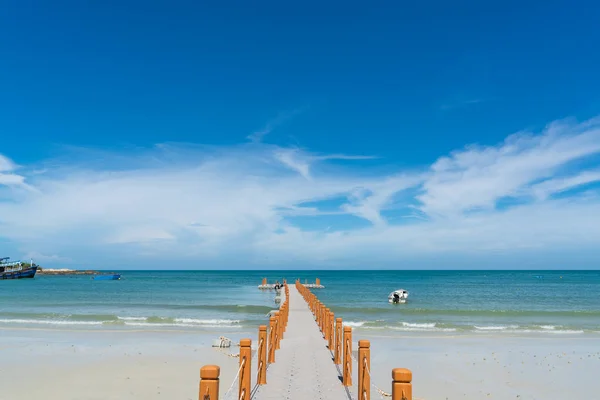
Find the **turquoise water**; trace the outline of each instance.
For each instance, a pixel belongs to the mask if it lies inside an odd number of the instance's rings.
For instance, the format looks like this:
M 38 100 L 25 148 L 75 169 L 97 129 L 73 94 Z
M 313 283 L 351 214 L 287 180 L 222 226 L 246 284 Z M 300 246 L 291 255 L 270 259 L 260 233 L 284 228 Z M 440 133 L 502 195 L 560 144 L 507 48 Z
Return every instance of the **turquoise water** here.
M 267 321 L 266 314 L 276 307 L 273 292 L 257 290 L 263 276 L 271 282 L 286 277 L 291 283 L 297 278 L 311 282 L 318 276 L 327 288 L 316 291 L 322 301 L 347 323 L 358 329 L 385 332 L 455 332 L 523 334 L 535 333 L 550 334 L 592 335 L 600 333 L 600 271 L 318 271 L 122 271 L 122 281 L 92 281 L 89 276 L 38 276 L 32 280 L 0 281 L 0 327 L 92 329 L 213 330 L 254 328 Z M 410 291 L 409 301 L 401 306 L 387 303 L 388 294 L 399 287 Z

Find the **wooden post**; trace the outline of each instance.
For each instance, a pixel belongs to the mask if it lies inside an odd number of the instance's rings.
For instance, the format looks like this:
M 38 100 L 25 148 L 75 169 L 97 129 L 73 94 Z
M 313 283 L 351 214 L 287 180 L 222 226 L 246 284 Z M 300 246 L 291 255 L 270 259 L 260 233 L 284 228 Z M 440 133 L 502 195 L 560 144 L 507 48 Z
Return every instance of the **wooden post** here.
M 321 306 L 320 302 L 317 301 L 316 308 L 316 320 L 317 324 L 319 327 L 320 329 L 320 312 Z
M 200 370 L 199 398 L 199 400 L 219 400 L 219 385 L 220 367 L 215 365 L 205 365 Z
M 328 342 L 328 346 L 330 350 L 333 350 L 335 333 L 334 328 L 334 312 L 330 311 L 329 319 L 328 324 L 329 324 L 329 328 L 328 333 L 329 331 Z
M 249 400 L 251 392 L 251 357 L 252 359 L 251 350 L 251 339 L 240 339 L 240 351 L 239 355 L 240 363 L 239 386 L 238 399 L 244 399 Z
M 331 312 L 329 308 L 327 308 L 325 314 L 325 324 L 324 339 L 326 340 L 327 344 L 328 347 L 329 345 L 330 323 L 330 318 Z
M 285 328 L 285 303 L 281 308 L 279 312 L 279 340 L 283 339 Z
M 330 327 L 330 318 L 331 310 L 328 308 L 326 308 L 325 313 L 324 323 L 325 327 L 324 332 L 324 337 L 327 342 L 329 341 Z
M 370 400 L 370 344 L 369 340 L 360 340 L 358 343 L 359 348 L 358 357 L 358 400 Z
M 281 330 L 281 321 L 280 314 L 277 310 L 275 313 L 276 322 L 275 320 L 275 339 L 274 337 L 275 343 L 275 348 L 277 351 L 280 347 L 279 343 L 281 335 L 280 328 Z
M 336 326 L 335 345 L 334 364 L 338 365 L 341 364 L 342 352 L 341 353 L 342 347 L 342 318 L 337 318 L 336 321 Z
M 268 362 L 271 363 L 275 363 L 275 333 L 276 319 L 273 315 L 269 320 L 269 339 L 268 343 L 269 347 Z
M 412 373 L 410 370 L 402 368 L 396 368 L 392 370 L 392 400 L 412 400 Z
M 343 338 L 344 336 L 343 345 L 344 356 L 343 363 L 343 386 L 352 386 L 352 328 L 348 326 L 344 326 L 343 331 Z
M 267 383 L 266 377 L 267 357 L 267 326 L 262 324 L 259 328 L 259 334 L 258 338 L 259 342 L 258 355 L 258 369 L 257 384 L 262 385 Z

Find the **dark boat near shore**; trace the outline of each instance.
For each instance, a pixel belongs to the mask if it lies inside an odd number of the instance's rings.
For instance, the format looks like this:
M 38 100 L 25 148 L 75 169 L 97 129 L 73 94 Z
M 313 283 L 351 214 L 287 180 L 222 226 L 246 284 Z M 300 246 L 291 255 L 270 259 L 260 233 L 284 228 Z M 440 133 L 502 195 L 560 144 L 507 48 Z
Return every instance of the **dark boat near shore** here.
M 13 262 L 8 262 L 9 256 L 4 258 L 0 258 L 0 280 L 12 279 L 33 278 L 37 272 L 38 266 L 32 264 L 26 265 L 19 261 Z

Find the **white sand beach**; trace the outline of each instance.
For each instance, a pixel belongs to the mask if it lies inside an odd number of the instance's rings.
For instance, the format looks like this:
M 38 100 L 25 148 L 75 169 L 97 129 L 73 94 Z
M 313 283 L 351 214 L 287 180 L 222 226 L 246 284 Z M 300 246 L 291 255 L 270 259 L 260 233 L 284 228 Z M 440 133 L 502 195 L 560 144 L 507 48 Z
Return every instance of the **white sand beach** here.
M 210 347 L 214 334 L 146 332 L 106 332 L 51 330 L 8 329 L 0 331 L 3 340 L 0 349 L 0 400 L 70 400 L 171 399 L 196 400 L 198 396 L 199 368 L 207 363 L 221 366 L 221 395 L 227 391 L 237 372 L 238 360 L 224 354 L 237 351 L 237 347 L 222 351 Z M 413 370 L 413 387 L 415 399 L 437 400 L 456 399 L 478 400 L 491 398 L 506 399 L 556 400 L 587 398 L 600 391 L 600 383 L 595 376 L 600 367 L 600 337 L 586 336 L 546 336 L 513 337 L 496 334 L 452 336 L 403 335 L 392 338 L 369 336 L 356 330 L 354 340 L 371 339 L 373 383 L 386 391 L 390 390 L 391 368 L 404 367 Z M 256 339 L 255 334 L 222 332 L 236 341 L 244 335 Z M 374 391 L 371 398 L 378 399 L 378 394 Z

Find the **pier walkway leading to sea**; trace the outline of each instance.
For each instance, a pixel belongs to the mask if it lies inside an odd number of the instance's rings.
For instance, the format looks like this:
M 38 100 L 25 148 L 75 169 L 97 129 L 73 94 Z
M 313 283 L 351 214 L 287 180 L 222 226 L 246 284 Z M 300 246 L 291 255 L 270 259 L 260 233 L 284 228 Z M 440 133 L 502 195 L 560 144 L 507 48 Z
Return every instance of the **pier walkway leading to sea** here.
M 295 287 L 290 284 L 289 289 L 289 320 L 280 348 L 276 353 L 276 362 L 270 365 L 267 370 L 267 380 L 268 384 L 259 386 L 253 398 L 257 400 L 310 399 L 351 400 L 347 389 L 340 380 L 338 370 L 332 359 L 332 355 L 308 305 Z
M 311 292 L 309 287 L 297 281 L 293 287 L 284 281 L 285 299 L 276 313 L 270 317 L 268 330 L 266 325 L 259 326 L 255 357 L 252 356 L 252 339 L 241 339 L 239 345 L 239 369 L 225 396 L 220 396 L 220 368 L 214 364 L 201 367 L 200 374 L 199 400 L 237 399 L 242 400 L 302 400 L 306 399 L 341 400 L 370 400 L 372 388 L 382 398 L 394 400 L 412 400 L 412 372 L 400 367 L 392 370 L 391 392 L 385 392 L 372 382 L 370 374 L 370 341 L 358 340 L 358 357 L 352 356 L 352 327 L 343 326 L 342 318 L 335 318 L 334 313 L 328 308 Z M 256 371 L 255 380 L 251 374 Z

